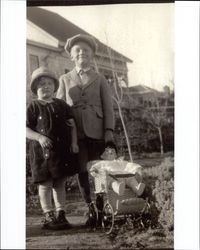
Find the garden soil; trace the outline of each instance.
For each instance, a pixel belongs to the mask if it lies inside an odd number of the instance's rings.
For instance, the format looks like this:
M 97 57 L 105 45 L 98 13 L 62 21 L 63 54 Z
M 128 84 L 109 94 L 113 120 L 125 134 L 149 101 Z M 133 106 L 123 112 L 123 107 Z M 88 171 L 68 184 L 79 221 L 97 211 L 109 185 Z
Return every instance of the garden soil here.
M 37 213 L 32 213 L 27 215 L 26 220 L 26 249 L 125 249 L 154 249 L 169 248 L 170 243 L 162 236 L 156 236 L 147 232 L 141 232 L 139 235 L 138 233 L 134 236 L 130 234 L 130 237 L 127 233 L 118 235 L 114 238 L 105 234 L 102 229 L 93 230 L 89 229 L 84 226 L 85 220 L 84 214 L 86 213 L 87 209 L 83 202 L 78 202 L 76 203 L 71 203 L 66 206 L 67 218 L 72 225 L 72 228 L 67 230 L 54 231 L 41 229 L 41 216 Z M 129 244 L 127 244 L 129 236 L 132 242 Z M 135 237 L 134 244 L 133 243 L 133 237 Z

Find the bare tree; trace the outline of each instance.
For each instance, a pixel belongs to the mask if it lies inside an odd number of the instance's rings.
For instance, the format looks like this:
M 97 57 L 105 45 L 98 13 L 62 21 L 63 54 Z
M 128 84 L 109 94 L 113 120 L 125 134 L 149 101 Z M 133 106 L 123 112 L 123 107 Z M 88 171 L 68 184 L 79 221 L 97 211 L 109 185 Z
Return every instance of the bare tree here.
M 112 54 L 111 49 L 108 45 L 107 48 L 107 50 L 110 61 L 113 78 L 113 81 L 112 81 L 114 92 L 112 96 L 113 99 L 117 105 L 120 119 L 121 119 L 122 125 L 124 132 L 128 149 L 129 157 L 131 162 L 133 162 L 133 160 L 130 143 L 128 134 L 124 119 L 122 110 L 121 105 L 122 107 L 123 93 L 122 84 L 120 84 L 119 79 L 116 73 L 114 64 L 112 58 Z M 108 44 L 108 39 L 107 41 L 107 46 Z M 107 36 L 106 34 L 106 38 L 107 40 Z
M 158 94 L 153 94 L 151 98 L 151 101 L 152 105 L 153 106 L 144 108 L 143 111 L 142 116 L 143 114 L 143 119 L 146 120 L 149 125 L 156 129 L 159 135 L 160 145 L 160 152 L 162 156 L 164 153 L 164 149 L 163 136 L 162 132 L 163 126 L 167 125 L 168 123 L 167 105 L 168 101 L 164 96 L 161 99 L 163 103 L 162 104 L 160 103 Z

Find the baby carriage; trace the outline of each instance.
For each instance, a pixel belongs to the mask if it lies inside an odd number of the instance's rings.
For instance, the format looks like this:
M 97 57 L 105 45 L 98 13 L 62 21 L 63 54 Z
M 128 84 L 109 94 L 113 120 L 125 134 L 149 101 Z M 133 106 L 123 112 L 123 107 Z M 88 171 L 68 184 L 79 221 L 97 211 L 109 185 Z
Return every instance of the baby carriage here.
M 90 173 L 94 179 L 95 190 L 96 200 L 96 207 L 98 212 L 97 216 L 98 220 L 98 225 L 102 226 L 106 234 L 110 234 L 112 232 L 122 223 L 129 223 L 134 227 L 137 222 L 143 227 L 144 227 L 143 219 L 149 208 L 149 204 L 145 199 L 140 197 L 137 192 L 133 192 L 134 179 L 141 181 L 141 166 L 137 164 L 121 160 L 114 160 L 112 161 L 98 161 L 94 163 L 90 169 Z M 143 193 L 145 185 L 140 186 L 140 195 Z

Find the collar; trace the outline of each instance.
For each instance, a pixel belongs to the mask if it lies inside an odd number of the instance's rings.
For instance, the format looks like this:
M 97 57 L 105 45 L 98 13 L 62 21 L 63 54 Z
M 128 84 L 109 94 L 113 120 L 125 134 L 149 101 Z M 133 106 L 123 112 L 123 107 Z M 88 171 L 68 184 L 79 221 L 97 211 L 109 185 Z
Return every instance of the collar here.
M 91 68 L 89 72 L 91 72 L 88 75 L 88 83 L 84 85 L 83 85 L 79 76 L 75 67 L 74 67 L 72 71 L 70 72 L 69 72 L 71 80 L 72 80 L 73 83 L 74 81 L 74 86 L 76 86 L 76 85 L 82 89 L 82 88 L 86 88 L 87 87 L 91 84 L 98 78 L 98 74 Z
M 85 73 L 87 72 L 92 68 L 88 67 L 83 69 L 77 66 L 75 67 L 76 69 L 77 74 L 81 73 L 79 72 L 82 71 Z
M 40 100 L 42 99 L 37 99 L 37 101 L 43 105 L 49 104 L 55 102 L 55 98 L 51 98 L 53 99 L 50 101 Z

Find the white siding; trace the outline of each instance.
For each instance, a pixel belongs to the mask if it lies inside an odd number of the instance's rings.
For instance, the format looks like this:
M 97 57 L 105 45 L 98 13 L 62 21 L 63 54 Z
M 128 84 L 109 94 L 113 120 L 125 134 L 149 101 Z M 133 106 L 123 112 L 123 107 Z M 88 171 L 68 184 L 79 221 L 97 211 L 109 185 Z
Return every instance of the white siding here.
M 29 21 L 27 21 L 27 39 L 33 41 L 41 43 L 47 45 L 55 47 L 59 47 L 58 46 L 59 41 L 55 38 L 31 22 Z

